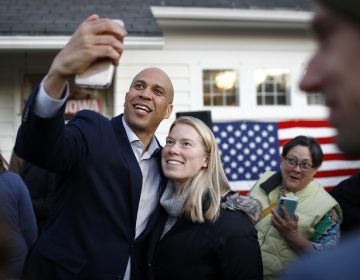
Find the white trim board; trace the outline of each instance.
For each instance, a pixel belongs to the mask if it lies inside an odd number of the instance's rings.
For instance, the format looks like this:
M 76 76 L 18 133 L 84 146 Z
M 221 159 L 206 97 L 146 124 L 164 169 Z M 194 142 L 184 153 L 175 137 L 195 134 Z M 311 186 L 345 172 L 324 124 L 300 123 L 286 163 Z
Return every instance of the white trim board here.
M 69 40 L 71 36 L 0 36 L 0 50 L 55 50 L 62 49 L 66 44 Z M 124 40 L 125 49 L 163 49 L 164 41 L 163 37 L 126 37 Z
M 151 10 L 154 16 L 158 21 L 160 25 L 167 26 L 222 26 L 245 27 L 266 28 L 307 29 L 314 12 L 306 11 L 276 10 L 239 9 L 211 8 L 179 7 L 171 7 L 151 6 Z

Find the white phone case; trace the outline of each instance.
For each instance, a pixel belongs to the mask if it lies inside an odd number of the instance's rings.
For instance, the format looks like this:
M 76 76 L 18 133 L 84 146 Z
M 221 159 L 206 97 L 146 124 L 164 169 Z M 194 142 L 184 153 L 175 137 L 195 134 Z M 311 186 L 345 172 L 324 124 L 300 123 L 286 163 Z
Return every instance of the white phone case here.
M 82 73 L 75 76 L 75 83 L 77 86 L 89 88 L 106 88 L 111 85 L 115 69 L 115 68 L 111 61 L 106 59 L 104 60 L 96 61 L 95 63 L 91 64 L 89 68 Z M 123 27 L 124 23 L 120 20 L 112 20 L 117 23 Z
M 102 61 L 98 61 L 92 64 L 87 70 L 80 74 L 75 76 L 75 84 L 81 87 L 100 88 L 108 88 L 111 84 L 115 68 L 111 61 L 107 60 Z

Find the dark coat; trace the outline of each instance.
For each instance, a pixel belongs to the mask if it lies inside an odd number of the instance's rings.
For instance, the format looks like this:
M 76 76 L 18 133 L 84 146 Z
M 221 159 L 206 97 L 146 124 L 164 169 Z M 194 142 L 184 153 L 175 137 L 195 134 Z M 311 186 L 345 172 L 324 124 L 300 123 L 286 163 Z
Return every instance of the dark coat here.
M 52 118 L 44 119 L 33 114 L 31 109 L 36 91 L 28 101 L 23 114 L 23 122 L 19 130 L 16 142 L 15 151 L 21 158 L 60 175 L 60 186 L 57 190 L 53 206 L 45 229 L 30 256 L 26 268 L 25 279 L 123 279 L 129 256 L 131 256 L 132 268 L 131 274 L 133 279 L 141 279 L 141 249 L 146 236 L 157 217 L 158 207 L 148 221 L 148 226 L 135 241 L 135 228 L 142 183 L 142 173 L 131 147 L 122 123 L 122 116 L 115 117 L 111 121 L 97 113 L 85 110 L 80 112 L 64 127 L 63 110 Z M 155 156 L 160 160 L 158 152 Z
M 227 280 L 238 280 L 262 279 L 262 265 L 261 254 L 256 231 L 254 226 L 245 212 L 237 210 L 221 209 L 219 217 L 215 222 L 194 223 L 185 218 L 180 218 L 170 230 L 159 241 L 167 215 L 164 210 L 162 214 L 162 222 L 158 224 L 151 237 L 151 243 L 148 253 L 148 271 L 149 279 L 160 280 L 178 280 L 196 280 Z
M 56 185 L 56 174 L 48 171 L 45 169 L 41 168 L 26 161 L 23 161 L 19 174 L 25 183 L 30 193 L 35 214 L 37 222 L 39 232 L 43 230 L 45 224 L 49 213 L 53 198 Z
M 347 234 L 352 231 L 360 228 L 360 173 L 356 173 L 358 174 L 353 175 L 347 179 L 342 181 L 329 192 L 332 196 L 339 204 L 343 212 L 343 221 L 341 225 L 341 232 Z
M 19 278 L 21 277 L 22 272 L 25 259 L 30 249 L 36 240 L 37 234 L 36 222 L 34 212 L 32 207 L 31 200 L 28 190 L 21 178 L 17 174 L 10 172 L 0 173 L 0 215 L 5 224 L 9 238 L 4 245 L 10 249 L 10 256 L 7 258 L 6 269 L 7 276 L 12 279 Z M 4 230 L 2 227 L 0 230 Z

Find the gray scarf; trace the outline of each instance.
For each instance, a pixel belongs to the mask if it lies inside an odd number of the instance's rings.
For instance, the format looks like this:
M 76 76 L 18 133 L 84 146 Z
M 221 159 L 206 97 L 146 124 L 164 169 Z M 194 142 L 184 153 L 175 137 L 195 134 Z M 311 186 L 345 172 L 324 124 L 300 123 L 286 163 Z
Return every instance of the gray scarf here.
M 184 192 L 179 195 L 175 195 L 175 189 L 174 185 L 172 181 L 169 181 L 165 190 L 163 194 L 160 199 L 160 203 L 169 215 L 165 225 L 164 228 L 161 238 L 169 231 L 176 222 L 178 217 L 181 215 L 183 206 L 188 196 L 189 192 L 189 190 L 184 191 Z
M 169 215 L 176 218 L 180 216 L 181 215 L 181 211 L 186 200 L 188 196 L 189 192 L 190 191 L 186 190 L 182 193 L 180 195 L 176 195 L 175 193 L 175 189 L 174 185 L 172 181 L 169 181 L 165 190 L 163 194 L 160 199 L 160 203 Z

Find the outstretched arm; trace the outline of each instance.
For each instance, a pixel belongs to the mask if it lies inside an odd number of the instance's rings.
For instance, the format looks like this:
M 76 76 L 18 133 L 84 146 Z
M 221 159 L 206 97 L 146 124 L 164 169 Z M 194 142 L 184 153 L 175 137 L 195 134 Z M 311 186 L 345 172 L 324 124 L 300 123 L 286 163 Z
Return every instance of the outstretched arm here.
M 62 97 L 67 80 L 74 75 L 85 71 L 88 66 L 97 60 L 103 58 L 108 58 L 112 61 L 114 65 L 118 64 L 123 48 L 123 38 L 127 34 L 125 29 L 109 19 L 100 18 L 96 15 L 91 15 L 81 23 L 67 44 L 59 53 L 55 58 L 51 66 L 44 84 L 45 91 L 53 98 L 58 99 Z

